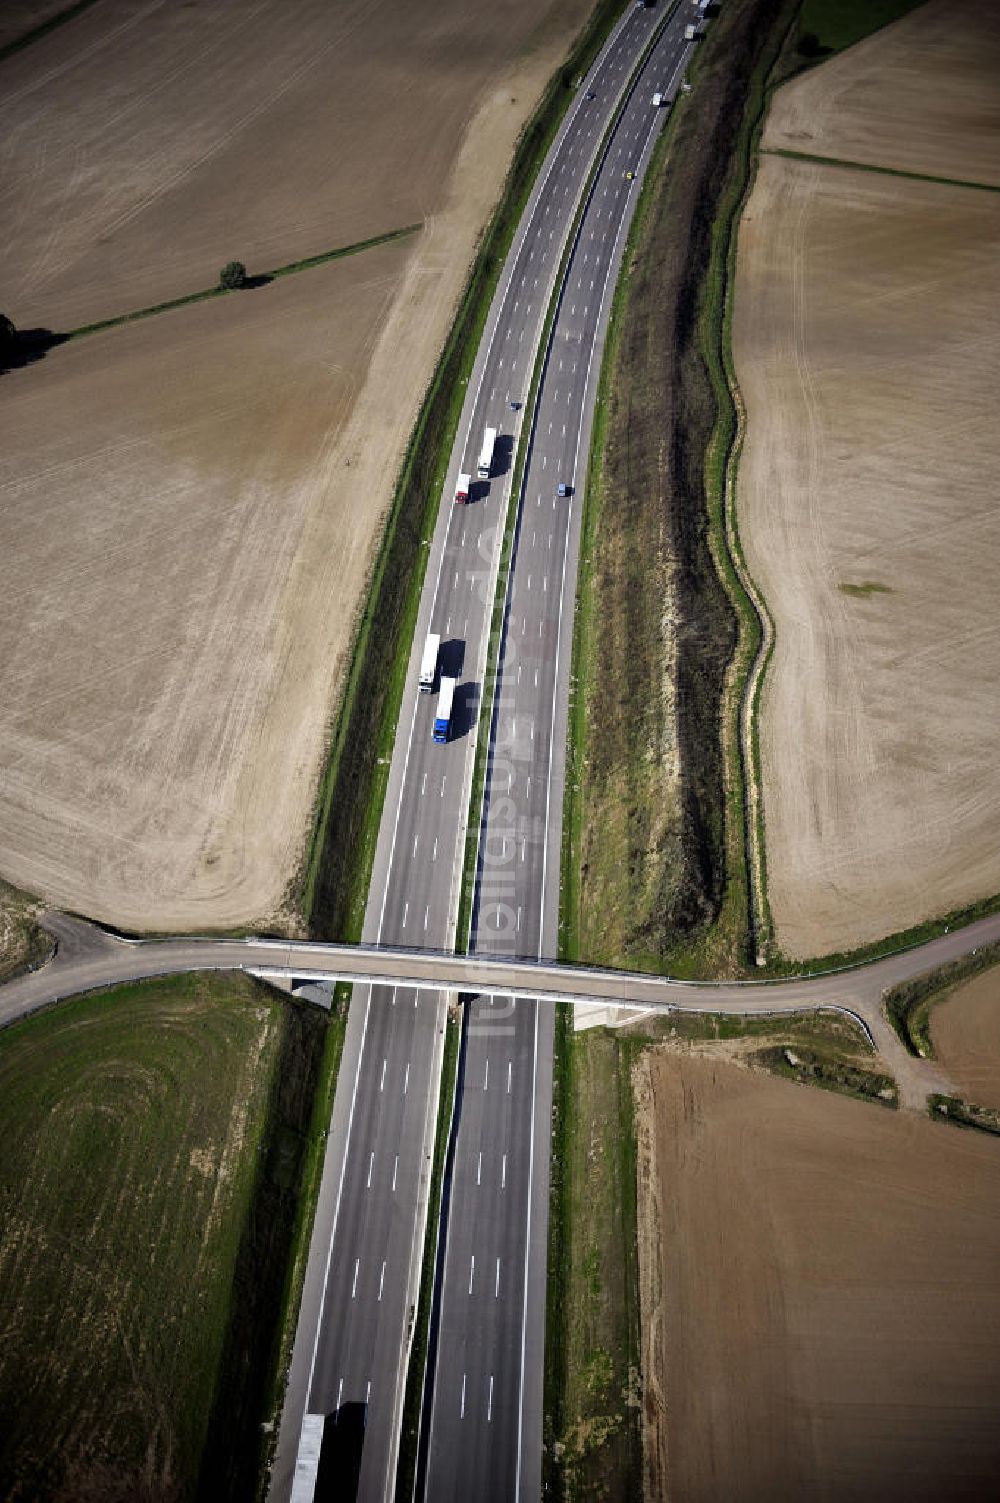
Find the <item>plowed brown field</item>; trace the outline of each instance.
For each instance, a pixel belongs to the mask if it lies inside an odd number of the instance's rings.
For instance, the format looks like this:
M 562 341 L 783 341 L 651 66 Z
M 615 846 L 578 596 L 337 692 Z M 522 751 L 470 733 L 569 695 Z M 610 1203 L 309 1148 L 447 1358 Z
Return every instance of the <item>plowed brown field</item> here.
M 484 223 L 498 195 L 518 131 L 590 8 L 589 3 L 384 0 L 192 7 L 108 0 L 7 60 L 0 71 L 3 309 L 21 326 L 63 327 L 211 285 L 223 261 L 238 255 L 253 272 L 422 219 L 420 237 L 60 348 L 0 381 L 6 437 L 0 464 L 0 798 L 0 870 L 29 892 L 134 929 L 227 926 L 275 916 L 302 852 L 329 720 L 395 472 Z
M 1000 1465 L 1000 1143 L 907 1113 L 897 1114 L 700 1057 L 647 1053 L 639 1067 L 640 1131 L 639 1186 L 647 1499 L 675 1503 L 766 1503 L 779 1498 L 828 1503 L 985 1503 L 995 1497 Z
M 1000 345 L 1000 194 L 764 155 L 740 233 L 734 328 L 735 364 L 748 415 L 738 483 L 740 526 L 748 561 L 775 617 L 776 649 L 764 686 L 760 724 L 769 888 L 778 944 L 797 957 L 851 948 L 1000 890 L 1000 765 L 995 754 L 1000 728 L 1000 524 L 993 483 L 1000 457 L 993 388 Z M 983 114 L 970 81 L 997 43 L 997 16 L 986 7 L 931 4 L 776 94 L 765 141 L 969 178 L 983 174 L 984 131 L 1000 161 L 1000 113 Z M 949 111 L 949 149 L 921 155 L 922 134 L 909 130 L 917 76 L 938 113 Z M 815 94 L 815 130 L 800 136 Z M 943 17 L 948 17 L 949 45 L 937 52 Z
M 982 1106 L 1000 1110 L 1000 971 L 994 969 L 985 972 L 960 986 L 944 1001 L 935 1006 L 931 1015 L 931 1036 L 936 1057 L 964 1100 Z

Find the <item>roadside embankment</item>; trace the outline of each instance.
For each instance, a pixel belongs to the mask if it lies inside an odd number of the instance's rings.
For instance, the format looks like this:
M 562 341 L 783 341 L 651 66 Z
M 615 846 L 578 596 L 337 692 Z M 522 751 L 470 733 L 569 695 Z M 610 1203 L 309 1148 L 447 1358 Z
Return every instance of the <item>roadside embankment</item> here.
M 725 540 L 723 484 L 726 460 L 735 429 L 720 353 L 729 237 L 745 184 L 750 143 L 766 77 L 795 9 L 783 0 L 751 0 L 726 6 L 710 24 L 692 73 L 692 93 L 682 96 L 649 170 L 613 312 L 588 484 L 574 652 L 574 684 L 563 873 L 566 956 L 685 973 L 701 968 L 723 974 L 742 970 L 746 956 L 747 894 L 740 759 L 731 719 L 757 642 L 758 623 L 733 569 Z

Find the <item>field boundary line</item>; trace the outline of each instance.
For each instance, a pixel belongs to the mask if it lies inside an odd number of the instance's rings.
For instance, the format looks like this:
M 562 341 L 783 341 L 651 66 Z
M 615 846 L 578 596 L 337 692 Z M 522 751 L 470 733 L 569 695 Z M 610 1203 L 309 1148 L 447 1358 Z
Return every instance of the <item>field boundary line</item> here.
M 800 161 L 843 169 L 865 172 L 940 185 L 1000 194 L 1000 185 L 973 180 L 961 179 L 879 164 L 869 163 L 778 147 L 758 147 L 759 154 Z

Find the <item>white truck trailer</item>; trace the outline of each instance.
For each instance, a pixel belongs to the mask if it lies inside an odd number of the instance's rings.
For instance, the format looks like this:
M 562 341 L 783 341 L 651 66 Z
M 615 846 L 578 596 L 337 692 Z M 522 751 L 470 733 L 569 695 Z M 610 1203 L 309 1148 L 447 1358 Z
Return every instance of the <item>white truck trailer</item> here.
M 441 636 L 435 633 L 429 633 L 426 642 L 421 662 L 419 681 L 419 692 L 433 692 L 437 675 L 437 670 Z
M 458 682 L 457 678 L 441 675 L 440 687 L 433 729 L 433 740 L 438 743 L 446 743 L 449 739 L 455 692 Z
M 477 472 L 480 479 L 489 479 L 493 461 L 494 451 L 497 434 L 497 430 L 488 426 L 484 433 L 483 443 L 478 463 Z

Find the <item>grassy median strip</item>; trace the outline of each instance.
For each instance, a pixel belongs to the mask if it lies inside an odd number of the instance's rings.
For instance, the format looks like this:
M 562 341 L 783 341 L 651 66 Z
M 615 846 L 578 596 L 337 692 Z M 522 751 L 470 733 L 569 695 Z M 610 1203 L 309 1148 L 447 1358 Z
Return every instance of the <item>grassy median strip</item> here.
M 69 1002 L 4 1029 L 0 1037 L 0 1298 L 5 1317 L 0 1396 L 5 1425 L 0 1447 L 0 1495 L 253 1498 L 260 1488 L 266 1423 L 272 1419 L 291 1269 L 302 1244 L 319 1095 L 331 1093 L 336 1054 L 328 1018 L 245 976 L 184 975 L 126 986 Z
M 407 1503 L 412 1498 L 416 1471 L 423 1401 L 427 1374 L 429 1328 L 439 1245 L 445 1163 L 451 1138 L 461 1037 L 461 1024 L 458 1017 L 449 1012 L 444 1047 L 433 1166 L 429 1195 L 419 1294 L 410 1359 L 407 1374 L 395 1492 L 397 1503 Z
M 351 666 L 334 728 L 301 887 L 301 903 L 313 935 L 354 941 L 359 938 L 429 545 L 470 372 L 504 261 L 539 169 L 572 98 L 576 79 L 590 66 L 623 8 L 620 0 L 600 0 L 562 70 L 551 80 L 535 113 L 522 134 L 501 199 L 480 246 L 453 328 L 429 387 L 404 460 L 354 646 Z

